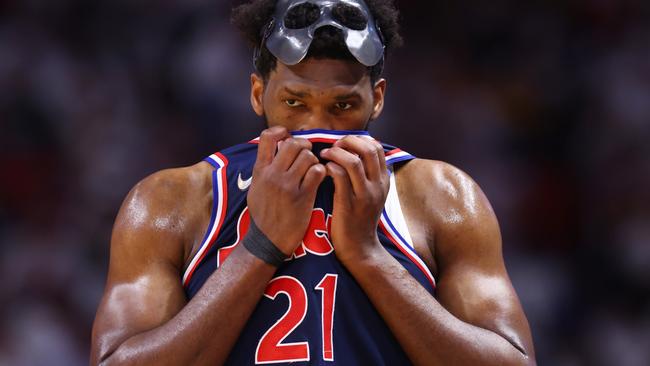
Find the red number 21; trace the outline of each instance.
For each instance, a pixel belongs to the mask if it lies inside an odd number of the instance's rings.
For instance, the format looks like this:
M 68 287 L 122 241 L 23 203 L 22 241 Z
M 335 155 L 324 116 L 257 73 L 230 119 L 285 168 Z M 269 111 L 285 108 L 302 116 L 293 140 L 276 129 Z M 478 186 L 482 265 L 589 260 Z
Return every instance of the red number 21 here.
M 287 336 L 300 325 L 306 315 L 308 306 L 306 290 L 300 281 L 290 276 L 281 276 L 272 280 L 266 288 L 265 296 L 273 301 L 281 293 L 289 298 L 289 307 L 286 313 L 272 326 L 267 330 L 258 343 L 255 356 L 256 364 L 264 364 L 286 362 L 309 361 L 310 357 L 308 342 L 282 343 Z M 321 320 L 323 359 L 327 361 L 334 361 L 333 336 L 333 324 L 336 296 L 336 290 L 338 275 L 334 274 L 326 274 L 315 289 L 322 292 Z

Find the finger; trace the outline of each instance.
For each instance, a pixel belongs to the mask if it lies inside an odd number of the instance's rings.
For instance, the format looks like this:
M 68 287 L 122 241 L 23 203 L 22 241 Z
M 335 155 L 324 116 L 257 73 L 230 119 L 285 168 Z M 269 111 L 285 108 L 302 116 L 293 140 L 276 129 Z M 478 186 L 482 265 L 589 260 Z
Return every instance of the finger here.
M 291 166 L 289 170 L 290 175 L 294 176 L 300 179 L 302 179 L 310 167 L 314 165 L 319 163 L 318 159 L 311 150 L 303 149 L 299 153 L 297 157 Z
M 381 173 L 381 174 L 385 174 L 388 170 L 386 161 L 386 157 L 384 148 L 381 143 L 376 140 L 372 140 L 373 144 L 376 148 L 377 152 L 378 161 Z
M 339 147 L 331 147 L 333 148 L 322 150 L 321 155 L 322 157 L 335 163 L 346 171 L 346 176 L 348 176 L 354 192 L 358 195 L 366 190 L 366 182 L 368 181 L 366 173 L 364 169 L 364 164 L 360 157 L 350 152 Z
M 334 145 L 355 154 L 359 156 L 363 162 L 365 172 L 368 179 L 374 181 L 378 180 L 383 169 L 379 163 L 380 161 L 378 149 L 373 140 L 357 137 L 350 136 L 340 140 Z
M 302 150 L 306 150 L 311 151 L 312 145 L 309 141 L 305 139 L 295 138 L 289 138 L 282 141 L 282 145 L 278 150 L 278 152 L 272 164 L 280 171 L 288 171 Z
M 287 129 L 283 127 L 275 127 L 265 130 L 261 133 L 258 148 L 257 159 L 256 163 L 262 166 L 271 164 L 275 156 L 277 146 L 279 142 L 288 138 L 291 136 Z
M 388 191 L 390 184 L 390 174 L 388 166 L 386 162 L 386 156 L 384 148 L 381 143 L 375 140 L 377 151 L 378 161 L 380 169 L 380 174 L 381 174 L 380 178 L 385 189 Z
M 353 192 L 352 184 L 349 176 L 346 170 L 341 166 L 333 162 L 331 162 L 326 165 L 327 175 L 333 179 L 335 187 L 335 197 L 337 196 L 342 197 L 347 200 L 350 198 Z
M 316 191 L 327 175 L 327 171 L 325 167 L 321 164 L 316 164 L 309 167 L 305 175 L 300 187 L 301 191 L 313 193 L 315 199 Z

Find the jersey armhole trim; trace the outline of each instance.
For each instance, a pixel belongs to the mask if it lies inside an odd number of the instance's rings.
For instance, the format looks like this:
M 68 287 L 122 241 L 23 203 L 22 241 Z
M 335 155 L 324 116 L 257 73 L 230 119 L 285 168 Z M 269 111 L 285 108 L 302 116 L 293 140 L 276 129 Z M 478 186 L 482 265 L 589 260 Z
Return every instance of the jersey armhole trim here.
M 409 160 L 411 160 L 415 159 L 415 156 L 398 148 L 388 152 L 385 154 L 386 164 L 389 165 L 393 165 L 397 163 Z
M 384 209 L 381 216 L 379 224 L 380 229 L 397 248 L 421 270 L 435 291 L 436 286 L 436 282 L 434 277 L 426 265 L 416 252 L 406 242 L 391 222 L 385 209 Z
M 385 210 L 390 221 L 395 229 L 395 230 L 400 237 L 411 249 L 415 249 L 414 247 L 412 238 L 402 210 L 397 188 L 396 175 L 393 168 L 389 170 L 390 187 L 385 206 Z
M 219 153 L 216 153 L 204 159 L 204 161 L 210 164 L 211 165 L 217 170 L 225 166 L 220 163 L 224 163 L 220 157 L 220 156 L 223 157 L 223 155 Z M 227 159 L 225 162 L 226 166 L 227 164 Z
M 204 160 L 212 165 L 217 169 L 213 171 L 212 177 L 213 193 L 213 202 L 210 222 L 200 248 L 191 261 L 183 276 L 182 283 L 184 287 L 188 286 L 194 272 L 216 241 L 224 221 L 228 205 L 228 192 L 227 177 L 226 173 L 228 164 L 228 159 L 220 153 L 215 153 Z

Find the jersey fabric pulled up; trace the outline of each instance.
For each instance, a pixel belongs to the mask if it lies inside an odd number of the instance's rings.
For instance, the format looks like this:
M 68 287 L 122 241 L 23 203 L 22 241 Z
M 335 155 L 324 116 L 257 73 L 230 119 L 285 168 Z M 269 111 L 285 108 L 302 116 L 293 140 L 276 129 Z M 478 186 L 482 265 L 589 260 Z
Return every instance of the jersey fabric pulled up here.
M 332 217 L 334 185 L 330 178 L 326 178 L 318 190 L 309 226 L 302 243 L 290 258 L 278 269 L 232 350 L 226 365 L 284 364 L 301 365 L 409 365 L 410 361 L 380 315 L 347 269 L 337 260 L 329 235 Z M 259 138 L 246 143 L 234 146 L 212 155 L 204 160 L 213 165 L 213 208 L 210 223 L 201 246 L 186 270 L 182 279 L 187 298 L 191 299 L 246 235 L 250 221 L 247 205 L 247 193 L 256 159 Z M 434 296 L 435 279 L 415 251 L 399 203 L 393 170 L 394 165 L 414 159 L 412 155 L 383 143 L 391 181 L 390 191 L 377 230 L 380 243 L 427 290 Z M 311 130 L 292 133 L 294 137 L 309 139 L 316 155 L 344 136 L 354 135 L 372 139 L 366 131 L 345 131 Z

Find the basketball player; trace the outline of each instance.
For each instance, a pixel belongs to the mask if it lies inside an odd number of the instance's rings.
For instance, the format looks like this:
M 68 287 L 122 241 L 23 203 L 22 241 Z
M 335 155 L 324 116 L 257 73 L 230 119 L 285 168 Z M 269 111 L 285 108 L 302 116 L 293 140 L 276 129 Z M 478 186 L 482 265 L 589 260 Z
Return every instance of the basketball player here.
M 254 140 L 220 151 L 195 166 L 158 172 L 139 183 L 127 196 L 114 225 L 107 287 L 94 324 L 91 363 L 105 365 L 251 365 L 255 364 L 382 365 L 534 365 L 535 361 L 530 330 L 503 263 L 499 227 L 491 206 L 477 185 L 466 174 L 442 162 L 417 159 L 402 150 L 376 141 L 367 132 L 368 124 L 381 114 L 387 82 L 380 77 L 386 49 L 399 43 L 395 9 L 390 0 L 256 0 L 235 10 L 233 20 L 256 47 L 255 58 L 256 71 L 251 77 L 251 100 L 254 111 L 265 118 L 269 128 Z

